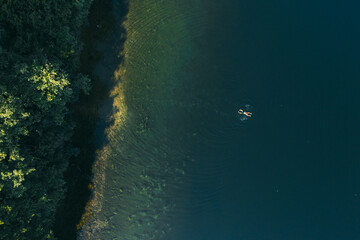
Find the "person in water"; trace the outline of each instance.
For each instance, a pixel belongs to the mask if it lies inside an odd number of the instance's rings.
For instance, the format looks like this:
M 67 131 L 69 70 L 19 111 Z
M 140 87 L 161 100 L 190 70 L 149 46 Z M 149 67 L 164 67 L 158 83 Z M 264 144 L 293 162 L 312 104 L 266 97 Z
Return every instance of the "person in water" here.
M 238 114 L 248 116 L 246 117 L 250 117 L 253 115 L 251 114 L 253 113 L 244 111 L 241 109 L 239 109 Z

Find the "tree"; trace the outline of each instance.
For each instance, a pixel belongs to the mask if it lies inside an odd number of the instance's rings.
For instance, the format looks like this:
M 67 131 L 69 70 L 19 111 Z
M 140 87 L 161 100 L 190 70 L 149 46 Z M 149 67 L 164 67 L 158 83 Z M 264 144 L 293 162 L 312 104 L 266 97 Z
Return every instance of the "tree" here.
M 70 142 L 74 126 L 68 107 L 72 102 L 76 101 L 78 94 L 89 90 L 89 79 L 78 73 L 77 61 L 81 45 L 77 39 L 82 21 L 86 16 L 91 0 L 49 0 L 28 1 L 12 0 L 0 1 L 0 25 L 5 26 L 6 36 L 0 49 L 0 239 L 53 239 L 52 226 L 57 204 L 64 194 L 64 187 L 63 173 L 67 166 L 69 158 L 76 153 Z

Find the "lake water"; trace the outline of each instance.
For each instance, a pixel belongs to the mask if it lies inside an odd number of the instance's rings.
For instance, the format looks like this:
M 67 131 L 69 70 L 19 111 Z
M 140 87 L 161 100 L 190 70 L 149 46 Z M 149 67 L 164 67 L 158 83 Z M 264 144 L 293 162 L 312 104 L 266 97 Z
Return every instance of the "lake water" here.
M 94 196 L 89 205 L 91 216 L 79 233 L 79 239 L 170 240 L 317 240 L 360 240 L 360 137 L 360 103 L 359 99 L 360 85 L 360 16 L 358 12 L 360 3 L 335 1 L 235 0 L 130 0 L 128 17 L 124 24 L 127 34 L 124 49 L 119 47 L 120 30 L 98 46 L 104 53 L 104 59 L 94 71 L 102 79 L 116 82 L 112 91 L 113 105 L 113 125 L 106 130 L 108 142 L 98 153 L 94 169 Z M 245 104 L 253 105 L 253 116 L 246 121 L 240 120 L 236 111 Z M 115 20 L 121 4 L 115 0 L 112 7 Z M 119 29 L 122 21 L 117 19 Z

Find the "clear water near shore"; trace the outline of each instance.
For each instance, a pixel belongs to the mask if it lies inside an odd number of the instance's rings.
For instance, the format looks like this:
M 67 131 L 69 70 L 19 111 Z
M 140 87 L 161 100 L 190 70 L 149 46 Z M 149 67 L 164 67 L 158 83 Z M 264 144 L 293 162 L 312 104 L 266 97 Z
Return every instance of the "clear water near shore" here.
M 98 152 L 98 157 L 94 167 L 94 196 L 88 207 L 92 217 L 85 224 L 79 233 L 79 239 L 165 239 L 171 228 L 171 219 L 177 205 L 177 201 L 181 198 L 186 166 L 191 159 L 187 154 L 182 142 L 187 133 L 182 123 L 183 115 L 187 110 L 188 103 L 181 100 L 177 95 L 177 91 L 181 91 L 184 80 L 188 78 L 183 68 L 194 55 L 194 45 L 188 31 L 189 27 L 191 12 L 186 12 L 174 1 L 131 1 L 129 7 L 129 13 L 125 22 L 127 34 L 124 51 L 116 53 L 124 56 L 124 61 L 114 73 L 113 78 L 116 83 L 112 92 L 114 113 L 112 117 L 114 124 L 106 130 L 108 142 L 104 148 Z M 115 47 L 111 41 L 109 46 L 103 44 L 104 59 L 96 71 L 100 77 L 108 75 L 107 71 L 106 62 L 116 61 L 113 51 Z M 116 1 L 114 1 L 114 16 L 118 10 Z

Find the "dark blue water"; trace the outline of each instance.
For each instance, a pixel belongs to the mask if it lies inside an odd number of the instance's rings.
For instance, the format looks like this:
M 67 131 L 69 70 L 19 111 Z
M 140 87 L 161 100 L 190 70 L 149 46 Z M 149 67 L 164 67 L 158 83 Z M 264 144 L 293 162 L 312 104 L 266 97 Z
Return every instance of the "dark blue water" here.
M 213 26 L 207 31 L 206 42 L 197 41 L 198 47 L 203 50 L 203 61 L 194 62 L 193 69 L 200 69 L 194 76 L 197 80 L 194 85 L 198 91 L 192 98 L 213 104 L 215 112 L 193 112 L 193 130 L 199 132 L 198 137 L 189 144 L 190 154 L 197 161 L 187 169 L 190 176 L 187 203 L 188 212 L 179 214 L 178 224 L 171 239 L 206 240 L 349 240 L 360 239 L 360 160 L 359 156 L 360 136 L 360 67 L 360 17 L 358 13 L 360 2 L 352 1 L 303 1 L 228 0 L 221 2 L 209 2 L 209 12 Z M 236 117 L 237 106 L 246 102 L 254 106 L 254 117 L 242 125 Z

